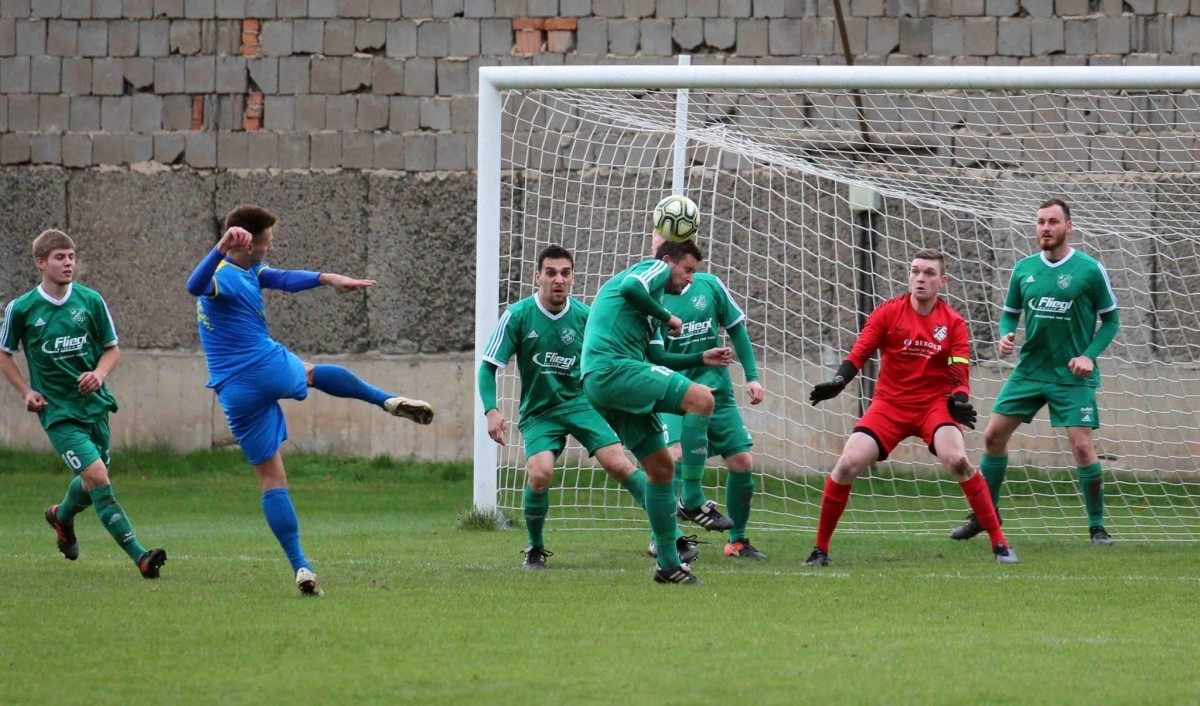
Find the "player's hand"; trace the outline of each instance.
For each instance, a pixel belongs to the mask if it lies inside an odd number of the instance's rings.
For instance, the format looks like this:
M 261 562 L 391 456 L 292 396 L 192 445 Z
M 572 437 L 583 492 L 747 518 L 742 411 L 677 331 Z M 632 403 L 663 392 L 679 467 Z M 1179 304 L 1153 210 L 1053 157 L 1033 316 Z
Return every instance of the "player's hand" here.
M 706 350 L 702 353 L 704 365 L 712 367 L 727 367 L 733 362 L 733 352 L 731 348 L 727 347 L 720 347 Z
M 679 317 L 672 315 L 665 325 L 671 335 L 678 335 L 682 329 L 682 322 Z
M 999 351 L 1002 356 L 1007 356 L 1012 354 L 1016 348 L 1015 342 L 1016 334 L 1014 332 L 1002 336 L 999 341 Z
M 810 394 L 810 403 L 815 405 L 821 402 L 835 397 L 843 391 L 847 384 L 843 377 L 839 375 L 834 377 L 832 381 L 816 384 Z
M 240 227 L 235 226 L 228 229 L 223 235 L 217 245 L 218 250 L 223 254 L 228 254 L 231 250 L 252 246 L 253 235 L 248 231 Z
M 85 395 L 98 391 L 103 384 L 105 379 L 104 375 L 96 371 L 87 371 L 78 376 L 77 380 L 79 393 Z
M 486 416 L 488 427 L 488 433 L 491 439 L 500 445 L 505 445 L 506 420 L 498 410 L 494 409 L 487 412 Z
M 1071 373 L 1076 377 L 1082 379 L 1087 378 L 1092 375 L 1094 368 L 1094 361 L 1087 356 L 1079 356 L 1071 359 L 1068 363 L 1068 367 Z
M 752 381 L 745 384 L 745 389 L 750 399 L 751 405 L 757 405 L 761 403 L 765 396 L 765 390 L 759 382 L 755 381 Z
M 342 275 L 330 273 L 321 273 L 318 280 L 323 284 L 329 285 L 343 292 L 359 291 L 375 284 L 375 280 L 355 279 L 347 277 Z
M 961 392 L 956 395 L 948 397 L 947 402 L 948 411 L 952 419 L 962 425 L 974 430 L 978 415 L 968 399 Z
M 34 413 L 39 412 L 48 405 L 46 399 L 38 392 L 32 389 L 24 394 L 24 400 L 26 404 L 27 411 Z

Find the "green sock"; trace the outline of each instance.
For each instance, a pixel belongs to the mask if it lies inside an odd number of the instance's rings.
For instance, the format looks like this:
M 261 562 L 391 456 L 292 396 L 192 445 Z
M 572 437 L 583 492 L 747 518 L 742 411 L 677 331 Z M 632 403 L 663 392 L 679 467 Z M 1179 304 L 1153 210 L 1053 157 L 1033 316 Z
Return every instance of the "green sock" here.
M 89 494 L 101 523 L 108 532 L 129 557 L 136 562 L 139 556 L 146 551 L 138 541 L 131 523 L 126 513 L 115 499 L 111 485 L 104 485 L 92 489 Z
M 999 509 L 1000 492 L 1007 471 L 1008 455 L 994 456 L 984 454 L 981 459 L 979 468 L 986 481 L 994 508 Z
M 524 490 L 523 503 L 525 521 L 530 545 L 533 546 L 544 547 L 543 530 L 550 503 L 548 491 L 538 492 L 527 485 Z
M 645 496 L 646 476 L 644 471 L 640 469 L 636 469 L 628 478 L 622 482 L 622 486 L 632 495 L 636 503 L 640 507 L 645 508 Z
M 658 552 L 657 562 L 659 567 L 663 568 L 679 566 L 681 563 L 675 543 L 677 531 L 675 495 L 672 484 L 647 482 L 645 495 L 646 501 L 646 510 L 654 535 Z
M 729 472 L 727 476 L 726 491 L 726 507 L 733 524 L 729 534 L 730 542 L 746 539 L 746 527 L 751 509 L 751 502 L 755 486 L 753 474 L 749 472 Z
M 697 414 L 684 414 L 682 423 L 681 446 L 682 456 L 680 464 L 679 473 L 683 480 L 681 498 L 684 506 L 690 509 L 698 508 L 706 502 L 701 485 L 708 456 L 708 427 L 711 417 Z
M 682 470 L 682 464 L 677 460 L 674 465 L 674 475 L 673 479 L 674 489 L 677 498 L 681 497 L 683 485 Z
M 1081 493 L 1083 497 L 1090 527 L 1103 526 L 1104 510 L 1104 499 L 1101 463 L 1097 462 L 1090 465 L 1077 468 L 1077 477 Z
M 84 488 L 82 478 L 77 475 L 71 482 L 63 499 L 57 509 L 57 517 L 59 521 L 68 524 L 72 523 L 75 515 L 92 505 L 92 499 Z

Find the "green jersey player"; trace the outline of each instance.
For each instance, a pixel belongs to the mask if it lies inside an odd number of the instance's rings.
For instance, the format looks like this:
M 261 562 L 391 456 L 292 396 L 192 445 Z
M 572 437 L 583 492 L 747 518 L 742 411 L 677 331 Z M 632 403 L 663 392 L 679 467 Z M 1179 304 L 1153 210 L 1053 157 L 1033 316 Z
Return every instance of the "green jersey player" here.
M 662 324 L 673 334 L 679 334 L 683 322 L 661 304 L 664 293 L 678 294 L 690 283 L 703 254 L 691 240 L 683 242 L 665 242 L 657 249 L 654 259 L 644 260 L 615 275 L 602 285 L 593 303 L 583 347 L 583 385 L 586 396 L 605 417 L 625 445 L 639 461 L 647 476 L 645 504 L 658 549 L 654 580 L 661 583 L 695 584 L 700 582 L 680 558 L 676 542 L 678 535 L 675 492 L 673 486 L 674 462 L 666 445 L 659 412 L 684 415 L 681 438 L 683 468 L 703 467 L 707 459 L 708 427 L 715 406 L 712 390 L 663 365 L 657 365 L 650 359 L 650 341 Z M 658 360 L 677 368 L 692 368 L 704 365 L 728 365 L 733 356 L 729 348 L 716 348 L 668 359 L 666 353 Z
M 1095 259 L 1072 248 L 1067 241 L 1073 227 L 1068 204 L 1059 199 L 1049 199 L 1037 211 L 1037 236 L 1042 252 L 1019 261 L 1013 271 L 1001 319 L 999 352 L 1008 356 L 1016 350 L 1016 327 L 1023 312 L 1025 319 L 1025 337 L 1017 365 L 997 397 L 985 434 L 985 451 L 980 466 L 997 507 L 1007 467 L 1007 444 L 1020 423 L 1031 421 L 1042 406 L 1048 406 L 1052 427 L 1065 427 L 1078 472 L 1078 481 L 1087 513 L 1091 542 L 1099 546 L 1113 543 L 1103 524 L 1104 508 L 1101 466 L 1093 445 L 1093 430 L 1100 426 L 1095 392 L 1100 383 L 1096 360 L 1113 340 L 1120 326 L 1117 303 L 1105 268 Z M 974 515 L 969 515 L 965 524 L 950 534 L 955 539 L 968 539 L 981 531 Z
M 645 473 L 636 469 L 623 452 L 616 434 L 583 394 L 580 367 L 583 338 L 590 308 L 569 295 L 574 277 L 573 258 L 566 249 L 553 244 L 538 254 L 537 293 L 510 305 L 501 316 L 482 356 L 478 377 L 479 391 L 487 417 L 489 436 L 498 444 L 504 445 L 507 423 L 496 402 L 496 372 L 516 356 L 521 385 L 518 427 L 523 437 L 527 462 L 527 481 L 522 502 L 529 541 L 523 565 L 527 569 L 544 569 L 549 552 L 544 548 L 543 529 L 550 503 L 548 489 L 552 480 L 555 460 L 564 448 L 567 434 L 575 437 L 615 480 L 625 486 L 640 507 L 644 501 Z
M 702 486 L 703 467 L 683 469 L 679 463 L 679 442 L 682 431 L 682 417 L 664 413 L 667 442 L 676 461 L 676 483 L 679 517 L 693 522 L 710 531 L 730 530 L 725 550 L 727 556 L 762 560 L 767 556 L 749 543 L 746 532 L 754 486 L 752 456 L 749 451 L 753 443 L 742 418 L 734 392 L 732 379 L 727 367 L 700 366 L 681 371 L 691 380 L 711 388 L 715 399 L 714 412 L 708 430 L 708 453 L 723 456 L 727 468 L 726 503 L 730 517 L 721 515 L 714 502 L 705 498 Z M 682 331 L 658 339 L 668 353 L 687 354 L 721 346 L 720 328 L 728 334 L 743 368 L 751 404 L 760 404 L 766 393 L 759 382 L 753 349 L 744 323 L 745 315 L 721 280 L 713 274 L 697 273 L 692 281 L 681 293 L 664 295 L 663 305 L 682 320 Z M 655 235 L 655 246 L 662 241 Z
M 70 561 L 78 559 L 79 551 L 73 524 L 76 514 L 93 505 L 101 523 L 146 579 L 157 579 L 168 556 L 162 548 L 146 550 L 137 539 L 127 513 L 115 499 L 108 474 L 110 447 L 108 413 L 117 411 L 117 402 L 104 382 L 119 360 L 118 338 L 107 305 L 98 292 L 74 282 L 75 246 L 71 238 L 59 230 L 46 230 L 33 241 L 34 261 L 42 276 L 41 285 L 8 303 L 0 333 L 0 370 L 22 397 L 28 411 L 36 413 L 54 448 L 75 475 L 62 502 L 46 509 L 45 519 L 56 532 L 58 550 Z M 14 362 L 13 353 L 24 348 L 30 379 L 26 381 Z

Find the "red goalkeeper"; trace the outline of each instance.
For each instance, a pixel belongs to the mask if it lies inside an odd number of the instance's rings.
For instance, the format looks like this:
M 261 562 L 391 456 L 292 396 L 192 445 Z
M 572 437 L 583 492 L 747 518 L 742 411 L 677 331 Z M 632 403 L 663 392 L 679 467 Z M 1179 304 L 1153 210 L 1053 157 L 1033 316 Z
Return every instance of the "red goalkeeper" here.
M 1003 534 L 984 478 L 967 458 L 961 424 L 973 429 L 978 415 L 969 401 L 969 346 L 967 326 L 961 315 L 937 296 L 947 282 L 943 253 L 927 248 L 916 253 L 908 273 L 909 293 L 886 301 L 871 313 L 849 356 L 841 364 L 833 380 L 816 385 L 809 396 L 814 405 L 839 395 L 877 350 L 881 355 L 880 373 L 872 403 L 853 430 L 824 487 L 816 543 L 804 566 L 824 566 L 829 564 L 829 541 L 845 508 L 854 479 L 873 462 L 885 459 L 904 438 L 919 436 L 961 486 L 983 529 L 988 533 L 995 558 L 1004 565 L 1019 561 Z

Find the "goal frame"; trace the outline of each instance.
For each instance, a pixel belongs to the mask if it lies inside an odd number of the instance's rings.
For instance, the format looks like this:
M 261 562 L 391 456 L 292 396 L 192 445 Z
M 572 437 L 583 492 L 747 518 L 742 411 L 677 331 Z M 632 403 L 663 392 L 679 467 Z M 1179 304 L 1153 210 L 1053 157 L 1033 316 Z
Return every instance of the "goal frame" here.
M 1181 90 L 1200 89 L 1200 66 L 1112 67 L 1058 67 L 770 66 L 695 66 L 685 65 L 621 66 L 618 72 L 612 66 L 480 67 L 478 79 L 476 288 L 475 305 L 475 366 L 482 364 L 482 352 L 499 317 L 501 199 L 502 179 L 502 91 L 552 89 L 646 89 L 679 91 L 678 105 L 686 112 L 686 89 L 775 89 L 820 90 L 824 89 L 933 90 Z M 497 447 L 488 435 L 486 419 L 478 393 L 473 391 L 474 424 L 473 505 L 480 512 L 495 512 L 497 505 Z M 686 113 L 676 115 L 675 171 L 681 171 Z

